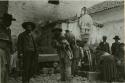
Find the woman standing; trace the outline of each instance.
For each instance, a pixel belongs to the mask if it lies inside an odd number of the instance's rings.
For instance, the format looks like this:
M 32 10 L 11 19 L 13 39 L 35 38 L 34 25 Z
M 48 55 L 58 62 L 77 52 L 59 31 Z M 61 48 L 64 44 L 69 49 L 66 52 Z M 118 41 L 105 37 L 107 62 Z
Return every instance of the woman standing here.
M 117 77 L 117 72 L 115 60 L 114 56 L 113 56 L 110 54 L 106 52 L 102 51 L 102 53 L 100 57 L 100 64 L 99 65 L 101 74 L 100 75 L 102 81 L 109 82 L 116 81 Z

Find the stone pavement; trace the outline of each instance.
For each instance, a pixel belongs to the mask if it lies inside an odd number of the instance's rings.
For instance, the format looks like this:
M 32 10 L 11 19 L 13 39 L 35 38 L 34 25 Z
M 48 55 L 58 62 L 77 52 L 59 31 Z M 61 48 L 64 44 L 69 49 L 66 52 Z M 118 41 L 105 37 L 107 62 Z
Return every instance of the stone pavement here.
M 61 82 L 59 81 L 60 77 L 60 75 L 59 74 L 45 75 L 42 74 L 36 77 L 37 78 L 32 78 L 30 81 L 30 83 L 105 83 L 107 82 L 103 82 L 97 81 L 99 82 L 95 81 L 89 81 L 85 78 L 79 76 L 75 77 L 72 77 L 74 78 L 70 81 L 72 82 Z M 12 78 L 10 78 L 9 83 L 23 83 L 21 81 L 21 77 L 20 77 L 16 79 Z M 121 83 L 119 82 L 114 82 L 117 83 Z M 114 83 L 113 81 L 112 83 Z M 122 83 L 123 83 L 123 82 L 122 81 Z

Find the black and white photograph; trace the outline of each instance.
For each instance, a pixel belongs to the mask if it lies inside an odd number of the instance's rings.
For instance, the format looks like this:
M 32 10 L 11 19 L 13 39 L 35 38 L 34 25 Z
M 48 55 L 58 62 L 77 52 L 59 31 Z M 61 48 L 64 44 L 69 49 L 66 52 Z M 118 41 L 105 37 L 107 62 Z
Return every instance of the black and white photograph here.
M 0 0 L 0 83 L 125 83 L 125 41 L 124 26 L 124 0 Z

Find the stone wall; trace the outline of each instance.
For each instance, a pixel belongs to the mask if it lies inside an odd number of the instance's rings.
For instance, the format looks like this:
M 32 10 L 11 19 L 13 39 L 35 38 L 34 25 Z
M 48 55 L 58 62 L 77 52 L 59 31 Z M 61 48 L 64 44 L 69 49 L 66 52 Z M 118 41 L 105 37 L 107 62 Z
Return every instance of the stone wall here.
M 50 40 L 52 35 L 50 34 L 52 33 L 49 33 L 51 29 L 50 30 L 46 29 L 45 31 L 41 31 L 43 30 L 39 28 L 42 28 L 38 25 L 41 23 L 42 23 L 46 22 L 49 18 L 49 20 L 53 18 L 54 17 L 50 18 L 52 16 L 48 16 L 47 13 L 45 17 L 44 18 L 45 13 L 43 16 L 43 14 L 45 10 L 42 10 L 40 4 L 37 6 L 38 3 L 35 3 L 35 1 L 10 1 L 9 3 L 9 7 L 8 12 L 12 14 L 14 17 L 15 19 L 16 17 L 16 21 L 13 22 L 11 26 L 12 34 L 12 36 L 17 37 L 23 30 L 24 32 L 24 30 L 21 25 L 22 25 L 23 22 L 27 21 L 31 21 L 35 23 L 37 28 L 36 31 L 35 33 L 34 31 L 34 35 L 37 41 L 37 39 L 39 40 L 38 45 L 39 43 L 39 47 L 38 47 L 42 54 L 43 53 L 53 53 L 54 51 L 52 47 L 50 45 L 51 40 L 50 42 Z M 43 5 L 41 6 L 47 6 L 45 5 L 47 4 Z M 50 13 L 52 12 L 51 10 Z M 46 11 L 48 11 L 47 9 Z M 40 35 L 41 33 L 41 37 Z

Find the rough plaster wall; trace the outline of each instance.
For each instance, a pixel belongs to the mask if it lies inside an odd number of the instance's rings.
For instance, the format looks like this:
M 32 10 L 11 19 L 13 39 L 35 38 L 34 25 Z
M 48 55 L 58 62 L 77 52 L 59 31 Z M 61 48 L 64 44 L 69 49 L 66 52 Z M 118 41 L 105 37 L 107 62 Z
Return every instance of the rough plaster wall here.
M 101 29 L 101 33 L 102 35 L 106 35 L 108 37 L 107 41 L 108 41 L 110 45 L 111 47 L 111 45 L 114 41 L 113 37 L 116 35 L 117 35 L 121 38 L 120 42 L 124 42 L 124 21 L 118 21 L 120 22 L 115 21 L 117 22 L 108 23 L 105 25 L 106 26 Z
M 103 24 L 104 24 L 104 27 L 100 29 L 99 28 L 99 32 L 101 36 L 106 35 L 108 38 L 107 42 L 108 41 L 111 47 L 111 44 L 115 41 L 112 39 L 115 35 L 119 35 L 121 39 L 121 42 L 124 42 L 124 7 L 123 6 L 121 7 L 115 8 L 100 12 L 93 14 L 91 14 L 91 15 L 93 19 L 94 20 Z
M 92 14 L 89 14 L 92 16 L 93 20 L 98 21 L 96 22 L 104 23 L 102 24 L 106 23 L 119 20 L 124 19 L 124 6 L 120 6 L 122 7 L 111 8 L 113 9 L 106 10 Z
M 10 1 L 9 4 L 8 12 L 12 14 L 13 14 L 13 15 L 16 19 L 17 20 L 13 22 L 11 26 L 12 31 L 12 35 L 17 35 L 21 32 L 23 31 L 21 24 L 25 21 L 31 21 L 35 22 L 38 20 L 35 20 L 34 16 L 35 16 L 34 12 L 35 13 L 34 7 L 33 7 L 31 2 L 28 2 L 28 3 L 24 1 Z
M 93 27 L 93 32 L 91 34 L 91 42 L 92 44 L 101 42 L 102 40 L 102 36 L 105 35 L 108 37 L 107 41 L 108 41 L 110 45 L 110 47 L 113 42 L 114 42 L 113 37 L 116 35 L 120 36 L 121 40 L 119 41 L 124 42 L 124 16 L 123 18 L 124 14 L 123 7 L 118 7 L 120 8 L 116 8 L 109 10 L 97 13 L 98 14 L 93 14 L 91 15 L 94 21 L 96 21 L 104 24 L 104 27 L 103 28 Z M 69 30 L 71 30 L 75 35 L 77 39 L 79 39 L 80 33 L 80 31 L 77 25 L 77 23 L 70 23 L 69 26 Z M 63 28 L 64 30 L 67 29 L 67 25 L 65 24 L 63 24 Z
M 88 8 L 89 7 L 100 2 L 101 1 L 92 1 L 94 0 L 87 1 L 85 2 L 80 0 L 76 1 L 68 0 L 60 0 L 60 5 L 55 6 L 50 4 L 48 4 L 48 0 L 19 0 L 21 1 L 13 0 L 9 0 L 9 7 L 8 12 L 13 14 L 14 16 L 17 20 L 15 23 L 14 21 L 11 27 L 12 31 L 12 35 L 18 35 L 21 31 L 22 33 L 23 29 L 21 27 L 22 22 L 28 20 L 33 21 L 38 24 L 41 23 L 43 23 L 48 20 L 50 21 L 51 19 L 51 21 L 59 19 L 63 19 L 71 17 L 76 15 L 76 13 L 79 17 L 81 9 L 85 4 Z
M 33 21 L 38 24 L 41 23 L 43 23 L 47 21 L 52 21 L 60 19 L 63 19 L 77 15 L 76 14 L 76 10 L 74 9 L 80 7 L 78 6 L 74 7 L 76 8 L 72 8 L 72 6 L 67 5 L 62 5 L 64 4 L 57 6 L 55 6 L 47 3 L 47 0 L 42 1 L 42 0 L 40 1 L 9 1 L 9 7 L 8 12 L 13 14 L 14 16 L 17 20 L 18 21 L 13 22 L 12 26 L 11 27 L 12 31 L 12 35 L 18 35 L 21 31 L 22 33 L 23 29 L 21 27 L 22 22 L 27 21 Z

